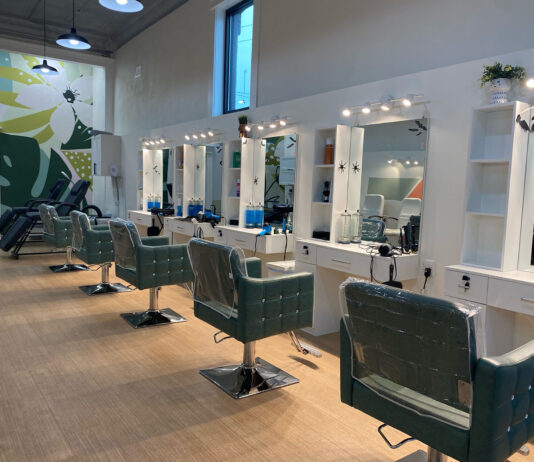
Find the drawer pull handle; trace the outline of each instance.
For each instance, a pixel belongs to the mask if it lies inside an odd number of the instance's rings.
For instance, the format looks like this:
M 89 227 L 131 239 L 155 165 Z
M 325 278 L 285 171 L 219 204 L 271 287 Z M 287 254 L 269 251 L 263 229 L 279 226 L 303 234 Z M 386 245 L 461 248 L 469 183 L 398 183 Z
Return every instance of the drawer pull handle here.
M 458 287 L 463 289 L 466 290 L 470 289 L 470 285 L 467 281 L 465 284 L 459 284 Z
M 332 261 L 335 262 L 349 265 L 350 263 L 350 261 L 347 261 L 339 259 L 332 258 Z
M 237 242 L 246 243 L 246 240 L 235 238 L 234 240 Z
M 522 297 L 521 300 L 522 301 L 524 301 L 530 303 L 534 303 L 534 299 Z

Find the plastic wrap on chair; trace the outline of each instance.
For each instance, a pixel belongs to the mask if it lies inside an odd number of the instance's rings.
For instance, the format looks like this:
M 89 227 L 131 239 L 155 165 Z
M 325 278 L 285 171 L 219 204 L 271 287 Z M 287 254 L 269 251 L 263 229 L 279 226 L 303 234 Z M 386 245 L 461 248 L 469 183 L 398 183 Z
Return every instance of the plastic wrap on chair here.
M 136 248 L 141 242 L 136 228 L 133 223 L 118 218 L 109 221 L 109 226 L 112 238 L 116 265 L 126 269 L 135 271 L 137 267 Z
M 464 428 L 469 428 L 473 393 L 472 382 L 476 360 L 485 354 L 484 321 L 484 308 L 475 305 L 467 306 L 349 277 L 340 287 L 340 301 L 343 317 L 352 345 L 352 378 L 385 398 L 419 413 Z
M 56 209 L 52 206 L 47 205 L 42 203 L 39 207 L 39 212 L 43 225 L 43 229 L 45 233 L 53 237 L 55 233 L 54 228 L 54 219 L 58 219 L 58 215 Z
M 237 291 L 236 284 L 240 277 L 247 277 L 244 252 L 238 248 L 219 244 L 195 238 L 189 241 L 188 250 L 190 260 L 194 275 L 193 297 L 195 302 L 199 302 L 220 313 L 227 318 L 237 317 Z
M 72 211 L 70 215 L 72 223 L 73 237 L 73 242 L 72 246 L 75 251 L 81 252 L 85 245 L 85 232 L 91 229 L 91 224 L 88 216 L 84 213 L 77 211 Z

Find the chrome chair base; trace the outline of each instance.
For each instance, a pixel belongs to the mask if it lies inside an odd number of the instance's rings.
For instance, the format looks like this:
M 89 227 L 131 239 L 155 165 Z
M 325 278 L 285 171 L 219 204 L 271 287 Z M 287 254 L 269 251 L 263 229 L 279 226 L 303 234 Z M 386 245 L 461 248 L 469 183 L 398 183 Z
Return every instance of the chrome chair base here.
M 200 374 L 212 382 L 235 399 L 243 398 L 290 385 L 300 383 L 297 378 L 283 371 L 275 366 L 260 358 L 256 358 L 254 366 L 236 365 L 225 366 L 206 370 L 200 370 Z
M 82 271 L 86 271 L 90 269 L 85 265 L 83 264 L 64 264 L 62 265 L 58 265 L 50 266 L 51 271 L 55 272 L 56 273 L 63 272 Z
M 142 312 L 130 313 L 122 313 L 121 317 L 127 321 L 134 329 L 164 325 L 175 323 L 185 322 L 186 319 L 168 307 L 163 309 L 153 310 L 147 310 Z
M 108 294 L 113 293 L 129 292 L 133 290 L 129 288 L 120 283 L 110 283 L 108 282 L 104 283 L 100 283 L 95 285 L 88 285 L 79 287 L 82 291 L 88 295 Z

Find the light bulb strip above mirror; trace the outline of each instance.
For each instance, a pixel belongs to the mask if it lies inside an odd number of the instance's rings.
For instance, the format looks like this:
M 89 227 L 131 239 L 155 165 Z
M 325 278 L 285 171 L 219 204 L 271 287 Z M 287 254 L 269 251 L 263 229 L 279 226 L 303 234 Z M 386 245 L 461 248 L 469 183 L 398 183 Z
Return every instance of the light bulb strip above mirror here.
M 193 142 L 205 140 L 209 140 L 211 141 L 215 138 L 223 134 L 223 133 L 213 129 L 208 128 L 208 129 L 199 132 L 187 133 L 184 136 L 185 140 L 189 142 L 189 141 Z
M 372 102 L 367 102 L 360 105 L 347 107 L 342 110 L 342 115 L 345 117 L 349 117 L 355 114 L 361 113 L 364 114 L 369 114 L 374 111 L 388 112 L 394 109 L 395 107 L 400 108 L 408 108 L 414 105 L 424 103 L 423 96 L 422 94 L 410 94 L 399 98 L 395 98 L 389 95 L 384 96 L 380 100 Z
M 145 137 L 141 138 L 140 141 L 145 149 L 160 149 L 165 147 L 169 147 L 173 141 L 168 139 L 163 136 L 159 137 L 155 137 L 151 138 Z
M 268 121 L 263 121 L 256 123 L 248 122 L 245 127 L 246 132 L 251 132 L 255 128 L 258 132 L 262 132 L 268 129 L 274 130 L 273 129 L 286 127 L 289 124 L 294 122 L 291 117 L 286 117 L 274 116 Z

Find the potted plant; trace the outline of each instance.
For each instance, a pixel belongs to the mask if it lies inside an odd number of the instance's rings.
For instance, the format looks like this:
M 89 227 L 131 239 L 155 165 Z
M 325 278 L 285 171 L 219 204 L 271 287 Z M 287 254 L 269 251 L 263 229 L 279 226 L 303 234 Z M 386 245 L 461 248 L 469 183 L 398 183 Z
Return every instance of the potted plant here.
M 239 127 L 238 126 L 239 133 L 239 137 L 242 138 L 246 138 L 247 136 L 247 132 L 246 128 L 248 121 L 248 116 L 246 115 L 242 115 L 238 117 Z
M 490 104 L 492 105 L 506 103 L 508 100 L 508 92 L 510 91 L 513 80 L 523 81 L 526 76 L 526 72 L 524 68 L 520 66 L 512 66 L 508 64 L 503 66 L 501 62 L 496 62 L 492 65 L 483 65 L 484 71 L 479 81 L 482 89 L 488 83 L 492 96 Z

